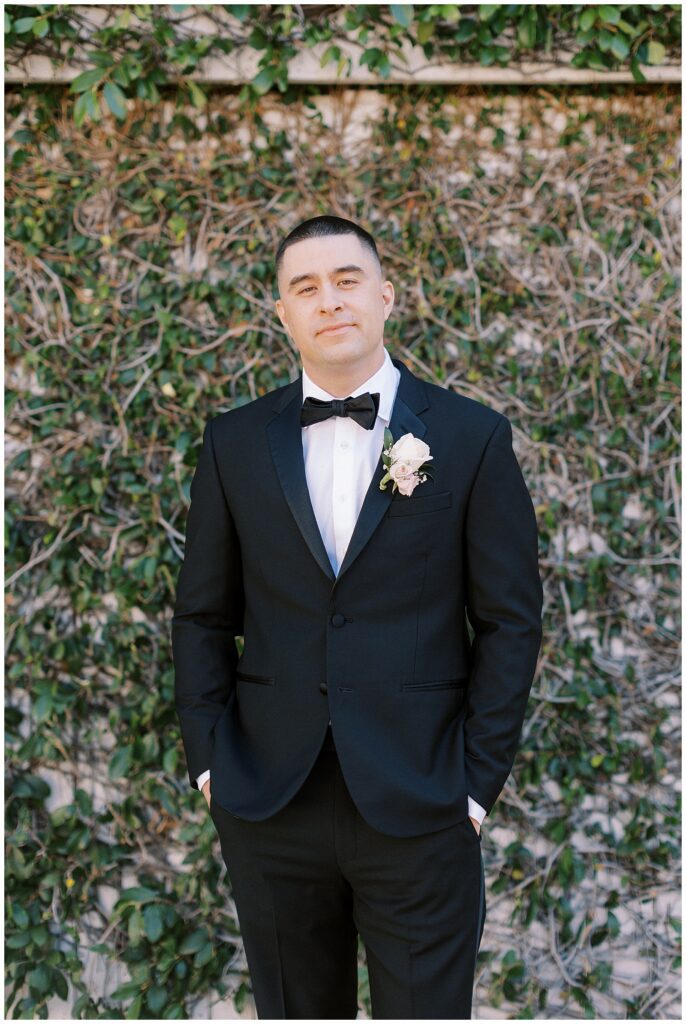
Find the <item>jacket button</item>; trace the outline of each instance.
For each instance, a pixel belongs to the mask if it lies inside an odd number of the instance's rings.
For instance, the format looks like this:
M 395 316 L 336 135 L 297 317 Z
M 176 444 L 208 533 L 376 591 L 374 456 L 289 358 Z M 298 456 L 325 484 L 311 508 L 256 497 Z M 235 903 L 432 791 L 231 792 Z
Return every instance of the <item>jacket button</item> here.
M 338 628 L 344 625 L 345 621 L 345 617 L 342 613 L 336 612 L 338 613 L 334 613 L 331 619 L 331 622 L 334 627 Z
M 320 691 L 323 695 L 328 693 L 328 687 L 326 682 L 323 682 L 319 684 L 319 687 Z

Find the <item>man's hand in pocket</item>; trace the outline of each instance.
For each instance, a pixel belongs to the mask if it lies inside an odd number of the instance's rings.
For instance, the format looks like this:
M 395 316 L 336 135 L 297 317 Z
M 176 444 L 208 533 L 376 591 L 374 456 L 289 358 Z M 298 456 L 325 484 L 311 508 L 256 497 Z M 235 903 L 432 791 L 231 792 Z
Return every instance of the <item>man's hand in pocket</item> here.
M 210 791 L 211 781 L 212 780 L 208 779 L 203 786 L 201 790 L 207 802 L 208 808 L 210 805 L 211 796 Z
M 480 832 L 481 825 L 480 824 L 476 819 L 470 816 L 469 815 L 470 820 L 472 823 L 478 836 Z

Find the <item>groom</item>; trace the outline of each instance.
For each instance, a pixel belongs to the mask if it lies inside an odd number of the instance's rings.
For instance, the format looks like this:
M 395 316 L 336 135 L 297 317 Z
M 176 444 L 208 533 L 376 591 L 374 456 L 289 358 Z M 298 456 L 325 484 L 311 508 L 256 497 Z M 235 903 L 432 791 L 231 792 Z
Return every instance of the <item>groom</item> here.
M 384 348 L 384 324 L 394 305 L 394 288 L 384 277 L 374 239 L 354 222 L 324 215 L 301 223 L 281 242 L 276 255 L 279 318 L 303 362 L 298 379 L 207 421 L 194 479 L 172 627 L 176 700 L 191 785 L 204 791 L 229 873 L 259 1018 L 356 1018 L 358 935 L 366 950 L 373 1018 L 468 1019 L 485 910 L 480 824 L 495 803 L 512 768 L 540 646 L 542 598 L 534 508 L 512 448 L 509 419 L 488 406 L 418 378 Z M 245 638 L 240 657 L 234 638 Z

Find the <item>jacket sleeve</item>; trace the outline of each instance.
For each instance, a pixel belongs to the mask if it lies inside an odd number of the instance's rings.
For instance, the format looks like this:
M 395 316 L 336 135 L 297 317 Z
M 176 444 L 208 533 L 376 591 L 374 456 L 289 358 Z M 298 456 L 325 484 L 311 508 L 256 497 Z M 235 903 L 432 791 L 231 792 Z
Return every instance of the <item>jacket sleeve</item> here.
M 238 654 L 234 638 L 243 634 L 244 595 L 239 540 L 220 480 L 214 446 L 212 420 L 206 424 L 196 470 L 191 483 L 191 503 L 187 518 L 184 559 L 179 574 L 172 623 L 172 650 L 175 675 L 175 706 L 179 717 L 190 783 L 196 790 L 198 777 L 209 769 L 214 727 L 234 693 Z
M 469 498 L 466 515 L 465 540 L 467 612 L 474 634 L 464 730 L 467 792 L 490 812 L 505 783 L 514 761 L 541 643 L 543 593 L 538 564 L 538 533 L 534 507 L 512 447 L 512 430 L 509 420 L 501 415 L 483 454 Z

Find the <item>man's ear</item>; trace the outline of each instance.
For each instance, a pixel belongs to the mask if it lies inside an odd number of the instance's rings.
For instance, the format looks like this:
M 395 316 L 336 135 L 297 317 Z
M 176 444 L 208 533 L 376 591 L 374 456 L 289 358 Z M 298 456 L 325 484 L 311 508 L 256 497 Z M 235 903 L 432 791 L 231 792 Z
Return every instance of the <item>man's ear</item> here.
M 394 305 L 394 297 L 395 299 L 394 287 L 391 281 L 389 279 L 383 283 L 382 294 L 385 308 L 384 313 L 384 320 L 387 320 L 391 313 Z
M 288 328 L 285 315 L 285 311 L 282 300 L 280 299 L 275 301 L 275 306 L 277 314 L 287 334 L 290 336 L 290 332 Z

